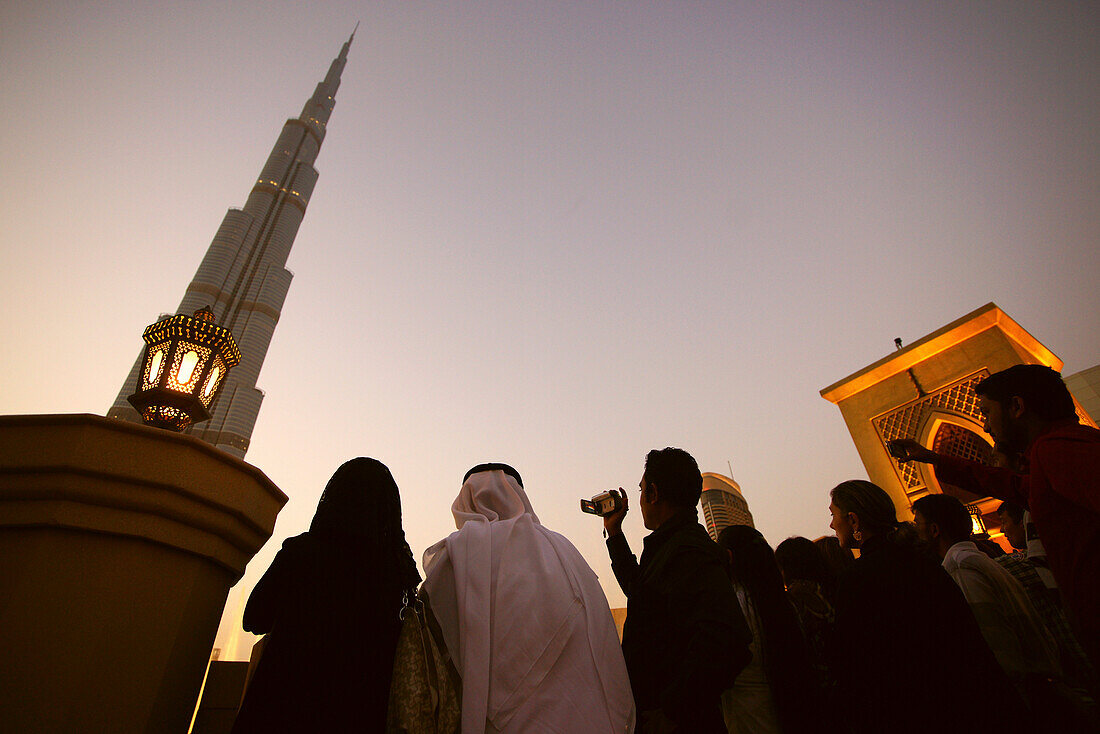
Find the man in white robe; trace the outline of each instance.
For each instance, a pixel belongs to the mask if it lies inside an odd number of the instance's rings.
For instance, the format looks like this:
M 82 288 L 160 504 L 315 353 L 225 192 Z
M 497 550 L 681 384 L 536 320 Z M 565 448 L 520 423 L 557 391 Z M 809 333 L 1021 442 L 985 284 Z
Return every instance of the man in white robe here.
M 464 734 L 510 732 L 563 734 L 569 732 L 628 734 L 634 730 L 635 710 L 628 677 L 612 614 L 596 576 L 569 540 L 541 525 L 525 493 L 518 472 L 503 464 L 483 464 L 469 470 L 452 510 L 458 530 L 424 552 L 425 579 L 423 589 L 462 679 L 462 730 Z

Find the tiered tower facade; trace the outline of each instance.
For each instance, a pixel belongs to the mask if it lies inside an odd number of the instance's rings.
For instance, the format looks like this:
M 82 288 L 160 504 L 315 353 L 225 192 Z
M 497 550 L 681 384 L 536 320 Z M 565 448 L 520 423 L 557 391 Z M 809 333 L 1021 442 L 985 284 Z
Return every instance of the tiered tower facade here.
M 703 486 L 700 501 L 705 526 L 712 539 L 716 542 L 721 531 L 731 525 L 744 525 L 755 528 L 752 515 L 738 483 L 731 478 L 717 473 L 706 472 L 702 474 Z
M 231 330 L 242 355 L 241 363 L 230 372 L 220 394 L 211 409 L 212 418 L 187 430 L 193 435 L 241 459 L 246 454 L 263 397 L 256 383 L 293 277 L 285 265 L 318 177 L 314 164 L 325 135 L 348 52 L 354 37 L 354 30 L 297 118 L 288 119 L 242 209 L 229 209 L 176 312 L 189 314 L 206 305 L 214 312 L 218 324 Z M 107 416 L 140 423 L 141 417 L 126 400 L 136 390 L 142 359 L 141 353 Z

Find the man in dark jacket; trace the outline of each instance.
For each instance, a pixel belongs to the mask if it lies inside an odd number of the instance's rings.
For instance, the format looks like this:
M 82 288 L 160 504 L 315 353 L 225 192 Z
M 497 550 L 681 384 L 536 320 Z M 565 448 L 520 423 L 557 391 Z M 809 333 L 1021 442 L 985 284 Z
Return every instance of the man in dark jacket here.
M 749 661 L 751 636 L 726 573 L 723 553 L 698 522 L 696 508 L 703 485 L 697 462 L 680 448 L 649 451 L 641 481 L 639 503 L 645 527 L 653 532 L 645 538 L 640 563 L 632 553 L 621 528 L 629 504 L 621 487 L 622 508 L 603 518 L 613 571 L 628 600 L 623 636 L 623 651 L 638 712 L 639 733 L 722 734 L 726 731 L 721 712 L 720 693 L 731 685 L 739 672 Z

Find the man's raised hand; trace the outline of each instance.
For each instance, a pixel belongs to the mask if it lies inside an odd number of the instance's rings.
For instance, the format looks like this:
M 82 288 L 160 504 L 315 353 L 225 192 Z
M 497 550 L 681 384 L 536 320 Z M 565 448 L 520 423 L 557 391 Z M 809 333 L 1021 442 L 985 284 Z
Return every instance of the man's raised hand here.
M 621 533 L 621 526 L 624 518 L 628 510 L 628 500 L 625 492 L 621 487 L 617 490 L 609 490 L 619 497 L 621 506 L 618 510 L 603 517 L 604 528 L 608 537 L 613 537 Z

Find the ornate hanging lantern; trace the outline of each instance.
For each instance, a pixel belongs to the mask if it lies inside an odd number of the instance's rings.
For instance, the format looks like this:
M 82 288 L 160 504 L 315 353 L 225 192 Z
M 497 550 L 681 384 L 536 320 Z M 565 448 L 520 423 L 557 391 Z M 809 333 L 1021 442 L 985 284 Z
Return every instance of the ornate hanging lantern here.
M 987 532 L 980 508 L 975 505 L 966 505 L 971 518 L 972 528 L 972 535 L 983 535 Z
M 208 410 L 224 382 L 229 370 L 240 362 L 240 353 L 230 331 L 218 325 L 209 306 L 195 312 L 193 317 L 180 314 L 159 321 L 147 327 L 142 335 L 146 346 L 137 392 L 127 398 L 148 425 L 175 431 L 182 431 L 192 424 L 211 418 Z

